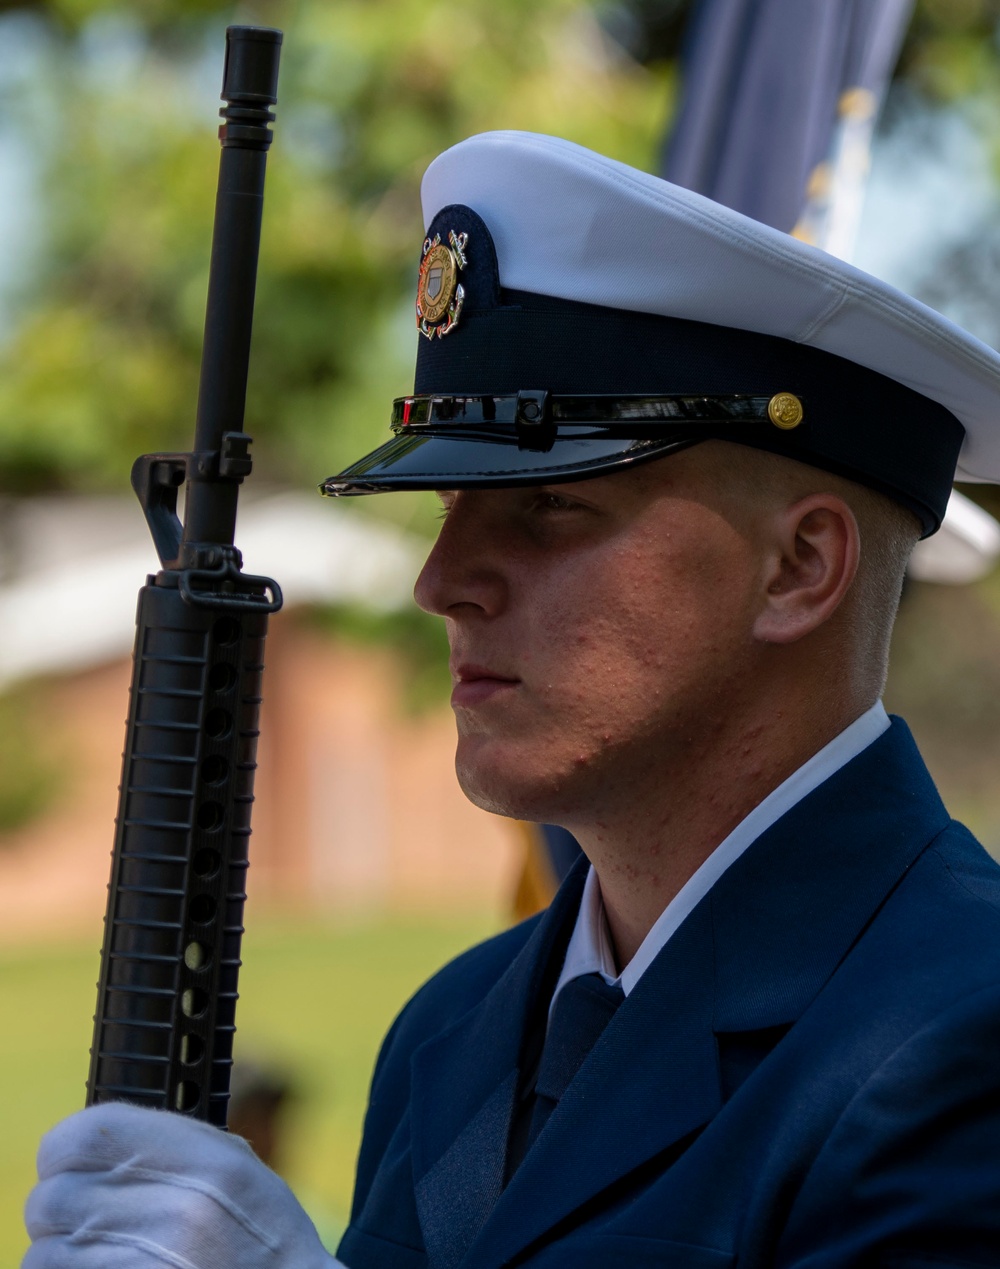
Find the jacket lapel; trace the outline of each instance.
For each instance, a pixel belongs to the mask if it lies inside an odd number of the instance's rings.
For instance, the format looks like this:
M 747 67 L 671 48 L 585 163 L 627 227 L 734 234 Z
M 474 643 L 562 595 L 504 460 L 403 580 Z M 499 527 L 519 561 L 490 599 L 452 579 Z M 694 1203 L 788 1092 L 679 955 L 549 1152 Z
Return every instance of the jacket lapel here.
M 797 1020 L 830 978 L 912 863 L 950 819 L 906 725 L 894 718 L 888 731 L 800 803 L 793 807 L 729 868 L 704 901 L 711 907 L 716 971 L 714 1029 L 718 1032 L 742 1032 L 779 1026 Z
M 616 1180 L 684 1139 L 711 1119 L 721 1105 L 716 1048 L 712 1030 L 713 976 L 710 914 L 703 904 L 677 932 L 612 1019 L 499 1200 L 464 1263 L 482 1269 L 503 1263 Z
M 492 1269 L 510 1259 L 604 1189 L 654 1157 L 678 1148 L 716 1114 L 722 1105 L 716 1033 L 750 1031 L 793 1023 L 814 999 L 915 858 L 949 820 L 905 725 L 896 719 L 888 732 L 770 828 L 724 875 L 663 949 L 610 1023 L 512 1180 L 499 1197 L 464 1256 L 467 1269 Z M 460 1191 L 464 1177 L 455 1169 L 448 1181 Z
M 413 1056 L 411 1104 L 413 1162 L 417 1210 L 430 1262 L 437 1269 L 451 1269 L 462 1260 L 500 1196 L 503 1185 L 506 1145 L 517 1088 L 523 1039 L 536 1006 L 553 991 L 576 916 L 587 868 L 581 859 L 522 949 L 482 1002 L 444 1032 L 420 1047 Z

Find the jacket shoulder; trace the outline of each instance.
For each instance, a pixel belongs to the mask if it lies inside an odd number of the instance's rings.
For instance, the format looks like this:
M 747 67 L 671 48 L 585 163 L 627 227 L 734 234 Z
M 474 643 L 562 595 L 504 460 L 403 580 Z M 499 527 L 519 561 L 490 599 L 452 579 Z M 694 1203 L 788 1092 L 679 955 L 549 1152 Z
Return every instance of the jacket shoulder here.
M 961 902 L 979 901 L 971 905 L 985 921 L 1000 920 L 1000 863 L 990 856 L 980 843 L 963 824 L 953 820 L 933 843 L 929 851 L 941 864 L 956 889 L 956 899 Z
M 868 989 L 860 995 L 861 1004 L 876 992 L 875 982 L 885 982 L 885 990 L 913 1002 L 913 1026 L 929 1023 L 935 1015 L 945 1013 L 964 997 L 1000 983 L 1000 866 L 963 825 L 951 820 L 911 864 L 845 962 L 845 970 L 856 962 L 868 976 Z

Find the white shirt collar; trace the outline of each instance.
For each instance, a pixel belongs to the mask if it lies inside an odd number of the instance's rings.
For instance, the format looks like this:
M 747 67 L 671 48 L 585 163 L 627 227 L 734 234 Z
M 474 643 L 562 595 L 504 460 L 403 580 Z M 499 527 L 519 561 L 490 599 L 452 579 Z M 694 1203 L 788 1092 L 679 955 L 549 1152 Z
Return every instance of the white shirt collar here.
M 567 982 L 585 973 L 599 972 L 608 984 L 620 983 L 626 997 L 672 935 L 730 865 L 773 824 L 792 807 L 870 745 L 889 727 L 889 718 L 880 700 L 813 756 L 757 805 L 708 857 L 666 907 L 625 969 L 619 976 L 614 958 L 597 875 L 592 866 L 586 879 L 581 904 L 553 999 Z

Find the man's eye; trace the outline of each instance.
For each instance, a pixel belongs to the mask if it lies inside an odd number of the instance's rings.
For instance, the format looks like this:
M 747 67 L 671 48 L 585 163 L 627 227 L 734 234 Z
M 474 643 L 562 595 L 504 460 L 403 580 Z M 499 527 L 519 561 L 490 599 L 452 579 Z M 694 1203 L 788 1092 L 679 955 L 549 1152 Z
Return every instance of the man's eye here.
M 545 511 L 570 511 L 579 509 L 580 504 L 572 500 L 548 491 L 540 491 L 535 497 L 534 504 L 537 509 Z

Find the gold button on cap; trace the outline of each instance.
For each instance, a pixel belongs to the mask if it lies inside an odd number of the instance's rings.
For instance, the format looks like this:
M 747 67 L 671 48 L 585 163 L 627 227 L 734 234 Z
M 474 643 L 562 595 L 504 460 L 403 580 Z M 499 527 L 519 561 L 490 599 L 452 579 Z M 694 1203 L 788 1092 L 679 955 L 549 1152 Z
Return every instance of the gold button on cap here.
M 791 393 L 784 392 L 774 395 L 770 400 L 768 406 L 768 415 L 772 423 L 781 430 L 790 430 L 795 428 L 802 422 L 804 415 L 803 407 L 799 398 Z

